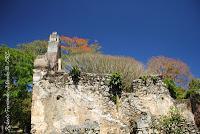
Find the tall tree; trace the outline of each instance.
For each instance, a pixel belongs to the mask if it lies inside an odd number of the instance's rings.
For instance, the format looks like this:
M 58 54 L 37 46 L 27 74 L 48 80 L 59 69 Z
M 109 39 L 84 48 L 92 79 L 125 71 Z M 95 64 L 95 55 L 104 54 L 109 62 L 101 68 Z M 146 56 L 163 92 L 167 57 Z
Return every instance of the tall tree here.
M 0 106 L 1 104 L 0 111 L 0 119 L 1 121 L 5 121 L 5 114 L 6 100 L 6 96 L 5 96 L 7 89 L 6 91 L 5 83 L 7 79 L 10 81 L 10 93 L 9 91 L 10 99 L 10 104 L 9 102 L 10 110 L 10 120 L 11 126 L 18 124 L 21 129 L 28 128 L 30 129 L 30 114 L 31 108 L 30 110 L 31 104 L 31 94 L 32 93 L 27 90 L 27 85 L 32 83 L 33 65 L 33 55 L 26 52 L 21 51 L 17 49 L 5 47 L 6 46 L 1 46 L 0 49 L 0 54 L 1 52 L 0 59 L 0 95 Z M 9 64 L 8 66 L 6 62 L 5 59 L 5 53 L 9 53 L 10 54 L 9 59 Z M 9 71 L 9 77 L 5 77 L 7 76 L 5 74 Z M 6 66 L 10 67 L 7 71 Z
M 175 81 L 175 82 L 184 86 L 188 84 L 189 80 L 190 80 L 192 75 L 191 74 L 189 68 L 186 63 L 183 62 L 179 60 L 162 56 L 157 56 L 159 57 L 154 57 L 149 60 L 148 64 L 147 69 L 149 73 L 153 73 L 162 75 L 166 78 L 169 78 Z
M 36 40 L 34 41 L 29 43 L 25 43 L 17 45 L 18 49 L 19 49 L 27 53 L 29 53 L 33 55 L 35 58 L 37 55 L 41 55 L 46 53 L 47 52 L 48 42 L 44 40 Z
M 89 43 L 89 41 L 87 39 L 74 37 L 62 36 L 60 37 L 61 43 L 61 47 L 65 50 L 67 50 L 69 54 L 73 54 L 88 53 L 98 53 L 101 47 L 100 46 L 98 42 L 96 41 L 92 43 Z

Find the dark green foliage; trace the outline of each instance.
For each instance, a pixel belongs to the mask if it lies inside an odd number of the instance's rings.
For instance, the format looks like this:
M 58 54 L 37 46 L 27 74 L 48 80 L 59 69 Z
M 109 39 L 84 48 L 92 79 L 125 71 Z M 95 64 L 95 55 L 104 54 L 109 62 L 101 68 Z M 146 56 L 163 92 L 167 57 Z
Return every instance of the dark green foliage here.
M 19 124 L 20 129 L 24 129 L 25 127 L 30 129 L 30 125 L 31 125 L 30 121 L 31 101 L 31 93 L 27 91 L 27 84 L 31 84 L 32 83 L 33 65 L 33 55 L 19 50 L 17 49 L 1 46 L 0 49 L 0 54 L 1 52 L 0 59 L 0 106 L 1 104 L 0 111 L 0 120 L 4 121 L 5 117 L 6 96 L 5 95 L 7 90 L 6 90 L 5 86 L 6 76 L 5 77 L 6 72 L 5 67 L 7 64 L 5 61 L 5 52 L 9 52 L 10 53 L 9 64 L 9 71 L 10 75 L 9 79 L 10 83 L 10 114 L 11 126 L 13 126 Z
M 35 58 L 37 55 L 41 55 L 46 53 L 47 51 L 48 42 L 44 40 L 36 40 L 34 41 L 29 43 L 19 44 L 18 47 L 21 51 L 32 54 Z
M 176 83 L 171 79 L 166 79 L 168 78 L 164 79 L 164 82 L 169 90 L 171 96 L 175 99 L 188 99 L 192 94 L 196 94 L 200 93 L 200 80 L 198 79 L 193 79 L 189 84 L 189 88 L 190 89 L 186 90 L 181 87 L 176 85 Z
M 174 97 L 172 98 L 176 99 L 176 95 L 175 90 L 176 86 L 173 80 L 169 79 L 165 79 L 164 82 L 166 85 L 166 86 L 168 89 L 170 93 L 171 97 Z
M 128 123 L 130 123 L 130 134 L 137 134 L 138 130 L 137 123 L 135 120 L 132 120 Z
M 80 79 L 80 76 L 81 72 L 78 66 L 73 66 L 69 74 L 72 78 L 74 84 L 77 85 Z
M 163 82 L 167 85 L 166 86 L 168 89 L 172 98 L 177 99 L 181 99 L 185 98 L 185 90 L 182 88 L 177 86 L 176 83 L 171 79 L 167 78 L 163 80 L 165 81 Z
M 176 93 L 177 99 L 185 99 L 185 96 L 186 90 L 181 87 L 178 86 L 176 89 Z
M 186 91 L 185 98 L 187 99 L 192 95 L 199 94 L 200 93 L 200 89 L 190 89 Z
M 113 73 L 111 76 L 109 84 L 110 90 L 111 88 L 111 93 L 115 95 L 120 95 L 122 90 L 122 79 L 120 74 L 118 73 Z
M 112 95 L 111 98 L 111 99 L 116 105 L 117 101 L 117 95 Z
M 192 95 L 196 94 L 200 94 L 200 79 L 192 79 L 190 83 L 189 84 L 189 88 L 186 92 L 185 98 L 188 98 Z
M 111 98 L 116 104 L 117 100 L 118 102 L 117 97 L 121 98 L 119 97 L 121 97 L 122 89 L 122 79 L 120 74 L 118 73 L 113 73 L 110 78 L 109 85 L 110 89 L 109 93 L 110 92 L 112 96 L 111 97 Z
M 192 79 L 190 83 L 189 84 L 189 89 L 200 89 L 200 79 Z
M 151 77 L 151 78 L 153 82 L 154 86 L 157 82 L 158 80 L 158 77 L 154 76 Z
M 142 79 L 143 82 L 146 87 L 147 83 L 148 76 L 143 76 L 139 78 Z
M 180 113 L 178 109 L 174 107 L 172 107 L 168 115 L 161 117 L 160 122 L 160 126 L 164 132 L 166 134 L 183 134 L 184 132 L 182 126 L 181 128 L 181 124 L 186 124 L 186 120 L 184 118 Z

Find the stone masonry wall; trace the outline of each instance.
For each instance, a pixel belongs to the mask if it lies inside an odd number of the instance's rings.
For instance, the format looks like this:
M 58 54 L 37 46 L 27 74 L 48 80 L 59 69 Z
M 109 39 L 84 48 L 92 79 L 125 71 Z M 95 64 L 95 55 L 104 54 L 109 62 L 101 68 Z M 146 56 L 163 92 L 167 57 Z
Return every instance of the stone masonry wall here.
M 156 83 L 153 79 L 155 76 L 148 77 L 146 81 L 139 79 L 133 81 L 133 93 L 122 93 L 122 95 L 118 111 L 113 101 L 110 100 L 109 87 L 108 88 L 109 75 L 101 75 L 85 73 L 81 73 L 81 78 L 77 86 L 73 85 L 71 77 L 66 73 L 62 73 L 48 72 L 47 70 L 35 69 L 32 103 L 32 113 L 31 117 L 32 129 L 32 134 L 105 134 L 148 134 L 153 133 L 152 124 L 152 120 L 158 118 L 162 115 L 165 115 L 170 109 L 170 107 L 176 105 L 174 101 L 170 96 L 162 81 L 162 77 L 156 76 Z M 193 115 L 184 103 L 180 105 L 177 105 L 189 122 L 194 122 Z M 195 134 L 198 132 L 192 127 L 188 130 L 191 134 Z M 193 131 L 189 130 L 193 128 Z

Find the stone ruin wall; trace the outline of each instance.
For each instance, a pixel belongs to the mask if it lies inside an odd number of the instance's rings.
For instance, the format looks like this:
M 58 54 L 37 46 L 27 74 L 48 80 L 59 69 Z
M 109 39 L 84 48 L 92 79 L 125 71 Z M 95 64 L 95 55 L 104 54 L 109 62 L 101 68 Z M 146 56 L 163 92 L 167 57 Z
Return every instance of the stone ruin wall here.
M 33 84 L 31 117 L 32 131 L 33 134 L 141 134 L 160 133 L 152 128 L 152 121 L 157 119 L 169 112 L 171 106 L 177 106 L 181 111 L 181 112 L 188 122 L 185 133 L 189 133 L 194 134 L 198 133 L 194 125 L 193 115 L 191 112 L 191 107 L 189 103 L 178 103 L 170 97 L 168 89 L 166 89 L 161 77 L 156 76 L 157 79 L 156 83 L 151 79 L 155 76 L 149 76 L 146 81 L 139 79 L 133 81 L 132 93 L 122 93 L 121 100 L 118 109 L 112 100 L 110 100 L 109 87 L 108 88 L 109 75 L 101 75 L 85 73 L 81 73 L 81 78 L 77 86 L 73 85 L 71 77 L 66 73 L 62 72 L 61 66 L 57 66 L 58 62 L 59 49 L 57 46 L 59 41 L 59 37 L 55 31 L 50 35 L 49 42 L 48 51 L 45 55 L 39 56 L 37 58 L 34 62 Z M 57 53 L 51 53 L 53 49 Z
M 133 80 L 133 93 L 122 93 L 119 109 L 117 111 L 116 105 L 109 99 L 109 86 L 108 88 L 109 75 L 101 75 L 85 73 L 81 73 L 81 78 L 78 85 L 74 86 L 71 78 L 67 73 L 61 72 L 54 72 L 50 73 L 45 69 L 34 69 L 34 82 L 32 100 L 32 113 L 31 117 L 32 129 L 32 134 L 109 134 L 148 134 L 153 133 L 152 124 L 152 120 L 158 118 L 162 115 L 164 115 L 169 111 L 171 106 L 177 105 L 186 119 L 190 122 L 187 132 L 194 134 L 198 133 L 193 123 L 193 115 L 190 111 L 190 107 L 185 103 L 176 104 L 174 100 L 170 96 L 162 81 L 161 77 L 157 77 L 158 80 L 155 84 L 152 80 L 152 77 L 149 76 L 146 83 L 141 79 Z
M 192 106 L 192 111 L 195 117 L 194 118 L 195 122 L 199 129 L 200 127 L 200 92 L 199 94 L 195 94 L 190 97 L 191 102 Z

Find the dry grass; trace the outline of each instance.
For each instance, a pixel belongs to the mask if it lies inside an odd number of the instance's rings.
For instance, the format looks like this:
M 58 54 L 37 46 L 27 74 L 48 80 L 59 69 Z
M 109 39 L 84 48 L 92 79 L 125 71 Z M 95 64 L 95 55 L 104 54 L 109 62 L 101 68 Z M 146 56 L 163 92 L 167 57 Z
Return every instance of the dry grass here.
M 144 72 L 143 64 L 142 64 L 133 58 L 129 57 L 113 56 L 98 54 L 78 54 L 80 55 L 76 55 L 68 56 L 64 58 L 65 63 L 65 67 L 67 65 L 76 65 L 80 67 L 81 69 L 81 71 L 90 73 L 105 74 L 110 74 L 116 72 L 120 73 L 122 75 L 123 83 L 124 90 L 129 91 L 130 91 L 132 83 L 132 80 L 139 78 Z

